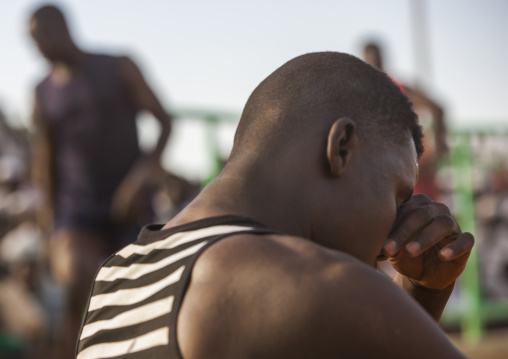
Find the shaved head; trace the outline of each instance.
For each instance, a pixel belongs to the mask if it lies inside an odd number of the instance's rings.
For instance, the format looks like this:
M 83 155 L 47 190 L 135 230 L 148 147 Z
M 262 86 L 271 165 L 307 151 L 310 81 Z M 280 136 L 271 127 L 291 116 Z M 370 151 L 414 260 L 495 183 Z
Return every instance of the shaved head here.
M 289 61 L 266 78 L 253 92 L 246 105 L 236 133 L 232 157 L 242 152 L 248 146 L 256 146 L 259 151 L 273 150 L 310 133 L 322 130 L 325 135 L 333 122 L 342 117 L 348 117 L 356 122 L 359 137 L 366 140 L 406 145 L 408 130 L 413 138 L 418 156 L 423 153 L 422 132 L 416 116 L 408 99 L 387 75 L 353 56 L 347 54 L 334 52 L 321 52 L 303 55 Z
M 51 5 L 46 5 L 37 9 L 31 16 L 31 20 L 36 22 L 39 29 L 47 34 L 54 34 L 64 32 L 68 33 L 69 32 L 66 20 L 62 12 L 58 7 Z
M 364 59 L 366 62 L 377 68 L 381 70 L 383 69 L 383 63 L 380 46 L 375 42 L 368 42 L 364 47 L 363 53 Z
M 76 46 L 72 40 L 66 20 L 62 12 L 58 7 L 51 5 L 46 5 L 35 10 L 30 18 L 30 32 L 42 55 L 51 61 L 57 61 L 68 58 L 70 54 L 76 50 Z

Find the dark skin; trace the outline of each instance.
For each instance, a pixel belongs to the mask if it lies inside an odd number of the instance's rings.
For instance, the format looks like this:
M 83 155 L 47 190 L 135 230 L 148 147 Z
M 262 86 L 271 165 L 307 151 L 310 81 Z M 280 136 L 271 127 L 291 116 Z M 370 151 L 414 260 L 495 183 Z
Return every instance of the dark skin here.
M 244 234 L 227 237 L 207 249 L 197 260 L 178 318 L 178 343 L 184 358 L 371 358 L 459 358 L 463 357 L 448 341 L 437 324 L 457 277 L 462 271 L 474 243 L 472 235 L 462 232 L 446 207 L 422 195 L 411 195 L 418 173 L 416 153 L 408 131 L 406 145 L 377 144 L 359 137 L 354 119 L 339 118 L 328 128 L 318 128 L 314 134 L 302 133 L 292 144 L 269 153 L 254 144 L 229 162 L 221 174 L 183 211 L 165 226 L 170 227 L 210 216 L 233 214 L 248 216 L 288 235 L 258 235 Z M 376 261 L 387 257 L 399 272 L 393 282 L 375 270 Z M 407 249 L 417 245 L 419 249 L 413 253 Z M 326 137 L 315 135 L 325 130 Z

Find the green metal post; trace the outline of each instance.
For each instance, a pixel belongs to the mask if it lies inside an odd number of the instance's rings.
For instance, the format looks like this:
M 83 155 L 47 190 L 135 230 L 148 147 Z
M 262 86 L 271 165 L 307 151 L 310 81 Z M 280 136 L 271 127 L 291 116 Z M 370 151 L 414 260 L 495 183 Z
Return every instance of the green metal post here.
M 455 188 L 454 199 L 454 204 L 455 214 L 462 231 L 471 233 L 475 236 L 475 217 L 473 196 L 472 169 L 472 164 L 470 148 L 470 136 L 465 133 L 459 133 L 454 135 L 454 139 L 451 156 Z M 469 342 L 473 343 L 477 342 L 482 338 L 483 326 L 481 307 L 481 297 L 478 267 L 478 258 L 477 251 L 475 246 L 472 251 L 465 269 L 460 278 L 460 284 L 461 304 L 463 311 L 462 321 L 461 325 L 464 338 Z

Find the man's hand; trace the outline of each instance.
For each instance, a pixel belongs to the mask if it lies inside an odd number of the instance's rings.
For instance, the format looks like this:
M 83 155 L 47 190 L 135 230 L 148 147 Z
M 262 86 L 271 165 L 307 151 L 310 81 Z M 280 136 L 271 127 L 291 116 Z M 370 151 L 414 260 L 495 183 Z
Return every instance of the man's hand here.
M 400 207 L 393 227 L 388 240 L 384 247 L 385 253 L 393 267 L 402 275 L 410 279 L 415 285 L 433 290 L 441 290 L 453 284 L 457 277 L 463 272 L 474 243 L 474 237 L 469 233 L 462 233 L 458 224 L 452 216 L 447 206 L 433 201 L 425 195 L 421 194 L 412 195 L 410 200 Z
M 157 161 L 151 158 L 142 158 L 131 170 L 124 179 L 114 194 L 111 210 L 111 215 L 114 220 L 119 223 L 134 222 L 138 219 L 139 215 L 148 207 L 151 199 L 149 193 L 150 188 L 159 184 L 164 177 L 165 173 Z

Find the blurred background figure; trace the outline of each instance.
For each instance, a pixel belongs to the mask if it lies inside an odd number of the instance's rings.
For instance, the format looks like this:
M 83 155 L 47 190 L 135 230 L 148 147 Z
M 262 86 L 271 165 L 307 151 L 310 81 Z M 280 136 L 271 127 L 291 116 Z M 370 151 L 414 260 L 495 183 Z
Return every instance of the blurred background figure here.
M 151 192 L 164 175 L 159 161 L 170 132 L 170 119 L 134 62 L 129 58 L 83 52 L 74 42 L 61 9 L 54 6 L 43 6 L 34 12 L 29 21 L 30 33 L 41 54 L 50 64 L 50 72 L 35 89 L 34 121 L 35 135 L 33 146 L 33 174 L 35 182 L 43 194 L 43 205 L 37 217 L 40 228 L 50 233 L 48 252 L 51 271 L 56 280 L 66 289 L 66 312 L 59 351 L 62 358 L 73 358 L 77 335 L 90 285 L 97 268 L 108 255 L 135 239 L 141 226 L 152 221 Z M 151 112 L 160 124 L 161 132 L 154 150 L 146 155 L 140 152 L 135 116 L 141 109 Z
M 477 223 L 477 230 L 481 240 L 478 248 L 480 257 L 482 286 L 483 294 L 489 299 L 508 299 L 508 171 L 508 160 L 506 156 L 508 149 L 508 138 L 498 133 L 485 133 L 473 137 L 472 146 L 474 162 L 476 168 L 474 193 L 475 199 L 475 211 Z
M 446 140 L 446 129 L 444 121 L 444 112 L 440 105 L 433 100 L 425 93 L 421 90 L 417 88 L 412 88 L 393 79 L 393 80 L 406 95 L 413 104 L 414 110 L 418 114 L 424 133 L 424 141 L 425 151 L 419 162 L 419 178 L 414 193 L 424 193 L 436 201 L 442 200 L 437 177 L 436 177 L 438 166 L 445 158 L 448 153 L 448 148 Z M 384 71 L 382 50 L 379 44 L 372 42 L 367 42 L 363 48 L 363 57 L 364 61 L 377 68 Z
M 0 110 L 0 358 L 17 358 L 21 357 L 40 358 L 37 353 L 42 351 L 49 333 L 50 322 L 43 304 L 44 299 L 40 284 L 45 272 L 42 267 L 43 242 L 34 220 L 35 209 L 38 205 L 38 198 L 30 184 L 29 175 L 29 152 L 28 132 L 11 128 L 8 123 Z

